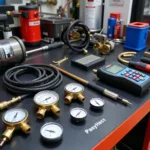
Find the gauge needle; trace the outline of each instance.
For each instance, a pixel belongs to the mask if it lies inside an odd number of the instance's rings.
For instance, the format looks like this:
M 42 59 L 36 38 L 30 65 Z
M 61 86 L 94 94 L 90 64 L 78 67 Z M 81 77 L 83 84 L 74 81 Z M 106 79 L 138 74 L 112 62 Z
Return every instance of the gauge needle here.
M 55 131 L 51 130 L 44 130 L 50 132 L 51 133 L 55 133 Z
M 95 100 L 95 103 L 100 106 L 99 102 Z
M 40 103 L 48 100 L 49 99 L 51 99 L 51 97 L 49 97 L 45 99 L 40 102 Z
M 78 87 L 76 87 L 71 90 L 73 91 Z
M 76 117 L 80 115 L 81 111 L 77 113 L 76 116 Z
M 17 117 L 18 113 L 18 111 L 14 116 L 12 120 L 12 121 Z

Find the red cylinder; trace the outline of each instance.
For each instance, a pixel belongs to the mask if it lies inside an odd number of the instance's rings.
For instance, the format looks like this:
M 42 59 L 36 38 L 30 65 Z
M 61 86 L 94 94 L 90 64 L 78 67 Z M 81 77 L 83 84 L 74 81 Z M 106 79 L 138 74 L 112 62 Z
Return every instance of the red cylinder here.
M 120 18 L 121 14 L 116 12 L 117 13 L 110 13 L 110 18 L 114 18 L 118 20 L 120 20 Z
M 41 36 L 40 23 L 40 16 L 38 6 L 29 4 L 23 6 L 19 6 L 19 12 L 21 13 L 20 17 L 21 31 L 21 35 L 24 40 L 26 45 L 32 46 L 36 46 L 36 45 L 40 44 L 41 40 Z
M 119 24 L 118 22 L 115 27 L 114 38 L 116 39 L 120 38 L 121 26 L 120 22 Z

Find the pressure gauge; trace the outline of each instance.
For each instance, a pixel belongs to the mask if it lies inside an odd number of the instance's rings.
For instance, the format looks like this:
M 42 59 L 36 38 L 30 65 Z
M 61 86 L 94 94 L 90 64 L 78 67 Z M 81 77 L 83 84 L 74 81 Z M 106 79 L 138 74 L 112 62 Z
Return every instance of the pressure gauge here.
M 77 122 L 84 121 L 87 115 L 87 111 L 85 109 L 81 108 L 73 108 L 70 112 L 71 118 L 72 120 Z
M 94 98 L 90 100 L 91 109 L 92 108 L 96 110 L 99 110 L 103 108 L 105 103 L 101 98 Z
M 20 129 L 25 133 L 29 133 L 31 129 L 31 127 L 27 124 L 28 122 L 28 113 L 25 109 L 15 108 L 13 109 L 9 109 L 11 110 L 6 111 L 2 117 L 2 119 L 5 125 L 6 125 L 6 129 L 4 133 L 2 134 L 3 138 L 1 142 L 0 141 L 0 146 L 3 146 L 4 143 L 12 138 L 13 134 L 15 130 Z
M 63 127 L 59 124 L 52 122 L 48 123 L 47 123 L 42 126 L 40 132 L 42 139 L 49 142 L 55 142 L 61 139 L 63 134 Z
M 27 118 L 28 116 L 28 114 L 26 110 L 24 109 L 14 108 L 16 109 L 11 109 L 7 111 L 6 112 L 3 116 L 3 119 L 4 123 L 9 124 L 15 124 L 21 122 Z
M 34 104 L 35 102 L 37 109 L 38 107 L 37 118 L 40 119 L 44 118 L 46 111 L 50 111 L 56 115 L 59 115 L 60 111 L 60 109 L 58 107 L 59 96 L 56 92 L 47 90 L 43 91 L 42 91 L 38 93 L 34 96 Z
M 73 100 L 78 100 L 82 102 L 83 102 L 85 98 L 83 94 L 84 94 L 84 88 L 81 84 L 75 83 L 71 83 L 67 85 L 66 85 L 64 90 L 65 92 L 65 102 L 66 104 L 70 104 L 72 101 Z

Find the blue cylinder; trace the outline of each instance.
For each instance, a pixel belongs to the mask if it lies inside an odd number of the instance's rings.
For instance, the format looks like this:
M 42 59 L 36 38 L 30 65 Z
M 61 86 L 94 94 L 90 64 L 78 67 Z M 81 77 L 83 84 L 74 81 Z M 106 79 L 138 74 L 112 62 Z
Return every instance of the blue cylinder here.
M 116 26 L 117 20 L 114 18 L 109 18 L 108 21 L 108 27 L 107 34 L 108 38 L 111 38 L 111 40 L 114 36 L 115 28 L 115 24 Z
M 4 5 L 5 4 L 5 0 L 0 0 L 0 5 Z

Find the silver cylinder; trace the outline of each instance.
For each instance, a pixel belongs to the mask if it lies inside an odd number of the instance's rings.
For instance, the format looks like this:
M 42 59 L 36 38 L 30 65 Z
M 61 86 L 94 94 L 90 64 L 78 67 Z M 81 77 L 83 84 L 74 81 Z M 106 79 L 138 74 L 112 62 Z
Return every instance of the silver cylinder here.
M 102 0 L 92 0 L 94 1 L 88 0 L 80 0 L 80 21 L 84 23 L 84 24 L 88 26 L 91 32 L 99 32 L 101 30 L 102 18 L 102 11 L 103 7 L 102 4 L 103 6 Z
M 23 43 L 20 38 L 13 36 L 15 37 L 8 38 L 10 39 L 1 40 L 0 43 L 0 67 L 1 69 L 6 67 L 7 66 L 11 65 L 15 65 L 15 64 L 24 62 L 24 61 L 26 58 L 26 49 Z

